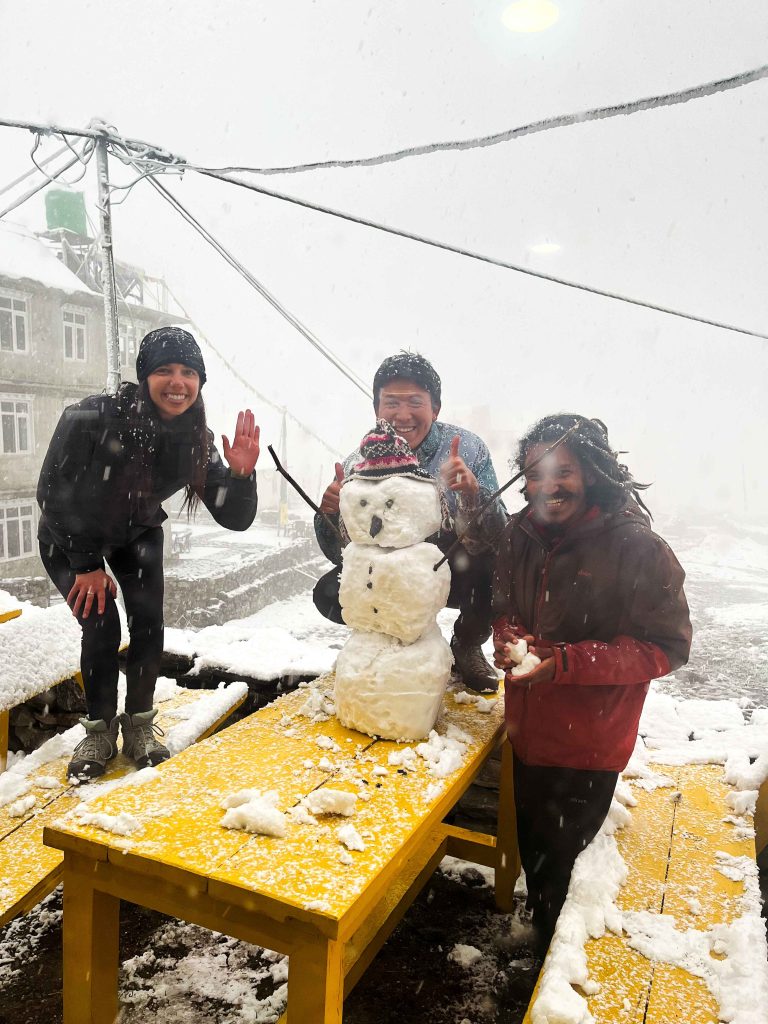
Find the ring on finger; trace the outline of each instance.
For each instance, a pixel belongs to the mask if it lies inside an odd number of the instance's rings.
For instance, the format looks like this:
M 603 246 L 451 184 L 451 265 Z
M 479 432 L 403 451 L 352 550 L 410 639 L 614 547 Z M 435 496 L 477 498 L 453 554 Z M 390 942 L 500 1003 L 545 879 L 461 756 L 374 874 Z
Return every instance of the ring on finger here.
M 87 593 L 88 596 L 92 596 L 94 595 L 94 591 L 93 588 L 88 588 Z

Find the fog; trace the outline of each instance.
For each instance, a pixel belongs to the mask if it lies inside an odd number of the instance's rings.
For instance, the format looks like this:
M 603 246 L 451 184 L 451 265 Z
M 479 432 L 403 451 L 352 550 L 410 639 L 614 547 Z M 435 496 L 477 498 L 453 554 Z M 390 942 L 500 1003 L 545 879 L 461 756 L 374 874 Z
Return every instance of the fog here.
M 93 116 L 206 167 L 268 166 L 363 157 L 433 142 L 474 138 L 542 119 L 683 89 L 750 70 L 765 63 L 768 7 L 762 0 L 733 5 L 700 1 L 559 2 L 560 20 L 546 32 L 509 32 L 500 18 L 508 3 L 312 3 L 136 0 L 128 5 L 40 0 L 33 4 L 0 2 L 5 34 L 0 118 L 82 128 Z M 602 418 L 637 479 L 655 484 L 646 497 L 653 512 L 712 512 L 760 519 L 768 501 L 765 456 L 768 342 L 527 276 L 311 211 L 190 172 L 162 181 L 241 262 L 360 377 L 369 382 L 381 359 L 404 346 L 431 358 L 443 380 L 443 419 L 473 428 L 490 442 L 500 480 L 520 433 L 538 417 L 564 409 Z M 276 190 L 561 278 L 768 334 L 767 80 L 666 108 L 547 131 L 488 148 L 438 153 L 376 166 L 250 179 Z M 114 209 L 115 256 L 164 277 L 197 326 L 255 388 L 327 441 L 325 449 L 289 422 L 289 462 L 315 498 L 332 474 L 334 454 L 349 452 L 372 424 L 371 402 L 286 323 L 146 182 L 139 182 Z M 232 432 L 234 410 L 247 402 L 263 425 L 262 441 L 277 444 L 281 415 L 250 392 L 208 351 L 206 398 L 215 433 Z M 0 186 L 30 168 L 31 134 L 1 127 Z M 7 218 L 42 231 L 45 226 L 42 192 Z M 81 183 L 95 219 L 95 161 Z M 127 185 L 136 173 L 111 160 L 112 181 Z M 545 241 L 560 247 L 549 254 L 531 250 Z

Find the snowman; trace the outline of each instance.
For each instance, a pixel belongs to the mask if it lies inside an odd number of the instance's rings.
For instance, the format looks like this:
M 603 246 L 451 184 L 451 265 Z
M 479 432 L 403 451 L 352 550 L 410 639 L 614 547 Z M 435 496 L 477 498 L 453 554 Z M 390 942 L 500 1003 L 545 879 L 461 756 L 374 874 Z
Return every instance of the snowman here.
M 350 542 L 344 549 L 339 596 L 344 620 L 353 630 L 336 663 L 335 700 L 337 716 L 344 725 L 369 734 L 395 740 L 414 740 L 426 737 L 436 722 L 453 662 L 451 650 L 435 621 L 436 615 L 445 605 L 450 588 L 450 570 L 446 562 L 435 570 L 440 554 L 436 546 L 424 540 L 438 530 L 443 519 L 438 484 L 422 469 L 407 442 L 383 419 L 361 442 L 361 459 L 340 489 L 340 514 Z

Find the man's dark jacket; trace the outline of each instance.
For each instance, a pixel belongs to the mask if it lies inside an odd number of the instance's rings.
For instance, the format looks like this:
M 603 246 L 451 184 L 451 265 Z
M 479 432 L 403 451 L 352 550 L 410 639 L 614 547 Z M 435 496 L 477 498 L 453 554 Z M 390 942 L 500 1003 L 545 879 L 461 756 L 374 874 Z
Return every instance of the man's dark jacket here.
M 189 412 L 169 422 L 135 420 L 136 385 L 124 384 L 118 396 L 91 396 L 65 410 L 54 433 L 40 474 L 37 497 L 42 512 L 37 533 L 41 543 L 58 545 L 76 572 L 85 572 L 103 567 L 103 557 L 133 541 L 147 528 L 159 525 L 167 518 L 160 503 L 192 482 L 195 446 L 199 446 Z M 217 522 L 228 529 L 246 530 L 253 521 L 257 508 L 256 473 L 247 478 L 234 478 L 219 456 L 209 431 L 209 462 L 202 500 Z
M 634 507 L 607 513 L 593 507 L 559 539 L 550 542 L 531 520 L 529 507 L 513 517 L 498 542 L 493 588 L 497 632 L 507 620 L 520 635 L 531 633 L 543 646 L 554 646 L 556 672 L 552 683 L 517 684 L 508 675 L 505 690 L 507 727 L 516 755 L 528 765 L 623 771 L 634 748 L 642 706 L 651 680 L 675 670 L 688 660 L 692 632 L 683 585 L 685 574 L 666 542 L 651 530 L 645 517 Z

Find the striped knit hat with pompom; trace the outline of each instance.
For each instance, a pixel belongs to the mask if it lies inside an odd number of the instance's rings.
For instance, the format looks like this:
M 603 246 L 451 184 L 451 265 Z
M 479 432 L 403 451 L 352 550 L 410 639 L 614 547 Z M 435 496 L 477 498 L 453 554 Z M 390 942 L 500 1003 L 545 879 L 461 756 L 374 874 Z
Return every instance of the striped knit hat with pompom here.
M 360 446 L 361 461 L 353 466 L 352 472 L 354 476 L 369 479 L 383 479 L 396 475 L 435 482 L 431 476 L 419 466 L 417 458 L 405 439 L 397 435 L 391 424 L 384 420 L 378 420 L 374 430 L 368 433 L 363 439 Z

